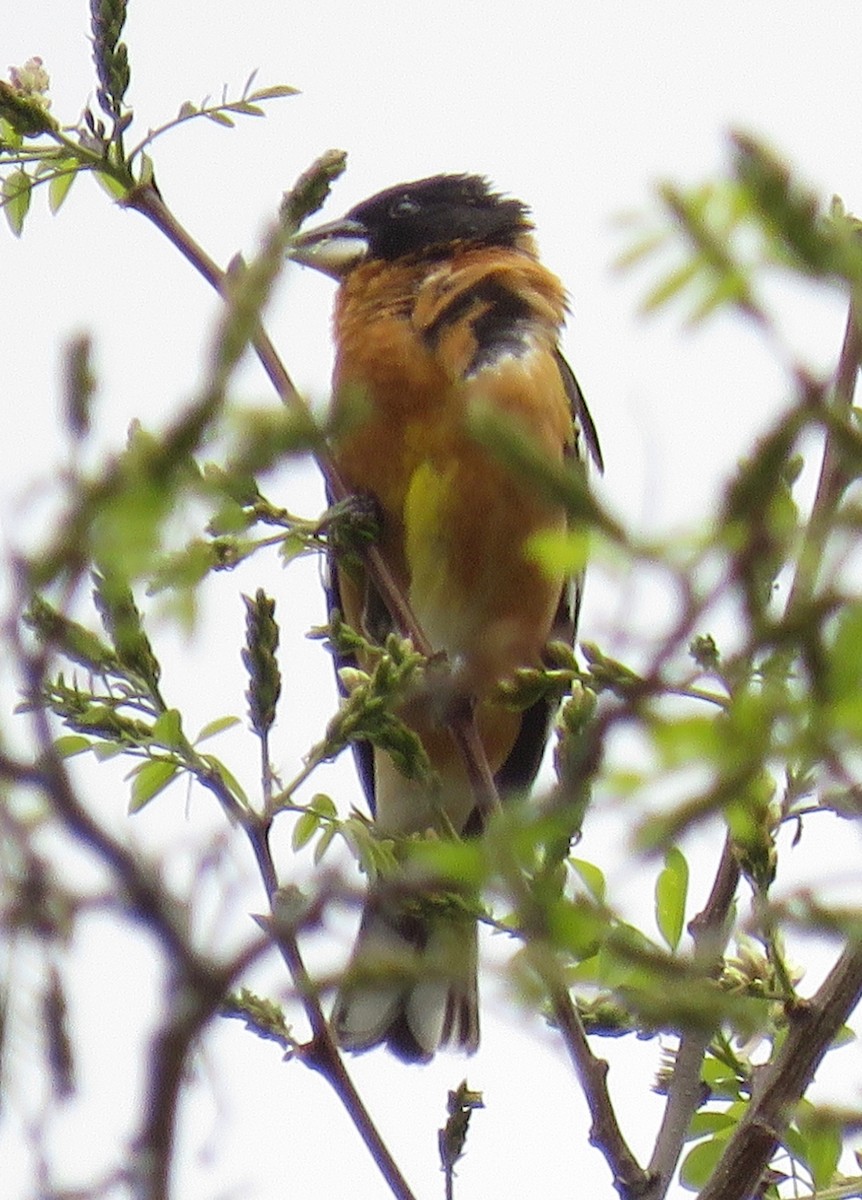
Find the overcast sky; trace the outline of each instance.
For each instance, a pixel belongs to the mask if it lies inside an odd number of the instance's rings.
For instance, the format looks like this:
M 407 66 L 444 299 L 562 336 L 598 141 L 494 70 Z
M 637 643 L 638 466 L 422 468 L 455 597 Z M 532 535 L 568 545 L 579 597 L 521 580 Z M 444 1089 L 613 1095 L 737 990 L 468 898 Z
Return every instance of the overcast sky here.
M 826 198 L 838 192 L 850 210 L 861 211 L 862 8 L 856 0 L 778 3 L 604 0 L 497 1 L 259 0 L 132 0 L 127 32 L 137 136 L 172 117 L 183 101 L 239 91 L 254 68 L 260 85 L 288 82 L 303 92 L 229 131 L 203 121 L 190 123 L 153 147 L 156 177 L 167 202 L 212 256 L 225 265 L 237 250 L 252 251 L 282 192 L 317 154 L 334 145 L 349 151 L 349 167 L 326 209 L 332 218 L 381 187 L 443 171 L 480 172 L 533 207 L 543 257 L 570 289 L 573 314 L 564 345 L 599 426 L 607 468 L 603 487 L 609 503 L 633 528 L 659 531 L 701 524 L 739 458 L 787 397 L 783 366 L 740 319 L 722 317 L 691 333 L 676 311 L 645 321 L 636 310 L 652 275 L 620 275 L 611 264 L 626 244 L 619 215 L 651 209 L 656 181 L 694 182 L 722 169 L 730 127 L 768 138 Z M 87 329 L 96 341 L 101 444 L 116 447 L 134 417 L 158 429 L 200 382 L 217 302 L 174 249 L 138 215 L 114 207 L 90 179 L 81 179 L 57 219 L 38 195 L 20 242 L 0 226 L 3 308 L 0 324 L 0 493 L 6 544 L 32 525 L 33 482 L 51 476 L 63 459 L 57 433 L 59 347 L 73 333 Z M 493 979 L 485 988 L 483 1048 L 468 1065 L 446 1055 L 424 1070 L 408 1069 L 377 1052 L 354 1063 L 356 1076 L 419 1197 L 442 1195 L 434 1132 L 442 1119 L 446 1090 L 466 1078 L 486 1095 L 459 1177 L 458 1196 L 614 1197 L 602 1156 L 586 1146 L 586 1110 L 553 1033 L 505 1008 Z M 231 1025 L 208 1037 L 182 1125 L 182 1198 L 379 1197 L 385 1188 L 324 1082 Z M 324 618 L 313 564 L 286 578 L 273 564 L 223 577 L 207 595 L 208 656 L 174 639 L 167 683 L 201 721 L 242 707 L 240 594 L 263 583 L 278 596 L 285 621 L 284 771 L 318 735 L 332 701 L 328 659 L 303 631 Z M 85 1101 L 55 1126 L 59 1158 L 77 1148 L 69 1184 L 128 1126 L 137 1080 L 115 1067 L 131 996 L 145 1008 L 158 989 L 129 947 L 128 980 L 113 1004 L 80 986 L 78 1016 L 108 1056 L 93 1059 Z M 94 91 L 84 0 L 30 0 L 4 13 L 1 69 L 40 54 L 51 75 L 54 114 L 73 121 Z M 325 400 L 331 360 L 328 327 L 333 285 L 312 272 L 288 272 L 266 322 L 295 380 L 315 401 Z M 598 1048 L 611 1058 L 624 1129 L 638 1153 L 647 1157 L 661 1105 L 648 1091 L 656 1046 L 628 1041 Z M 775 292 L 788 342 L 817 370 L 835 361 L 845 315 L 837 296 Z M 595 573 L 588 589 L 582 636 L 622 645 L 621 616 L 644 628 L 643 583 Z M 170 835 L 188 849 L 215 821 L 200 796 L 186 803 L 178 788 L 144 813 L 131 835 L 151 845 Z M 279 475 L 280 501 L 312 514 L 323 502 L 311 469 Z M 95 929 L 86 956 L 98 978 L 112 977 L 110 933 Z M 346 805 L 359 797 L 349 763 L 320 781 Z M 275 403 L 261 374 L 250 365 L 237 390 L 250 402 Z M 20 1134 L 11 1118 L 0 1129 L 0 1162 L 20 1166 Z M 612 822 L 582 844 L 584 857 L 610 852 Z M 239 769 L 254 782 L 254 745 L 237 738 Z M 123 821 L 123 799 L 112 793 L 100 802 L 109 820 Z M 650 869 L 644 868 L 644 920 L 649 928 Z M 308 704 L 308 678 L 321 703 Z M 274 968 L 263 986 L 280 987 Z

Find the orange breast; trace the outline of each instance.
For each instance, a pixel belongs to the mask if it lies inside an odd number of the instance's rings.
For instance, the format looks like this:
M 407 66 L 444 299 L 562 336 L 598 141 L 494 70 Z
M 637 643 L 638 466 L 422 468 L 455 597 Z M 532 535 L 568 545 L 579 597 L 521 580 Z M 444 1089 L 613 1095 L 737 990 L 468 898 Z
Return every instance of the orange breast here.
M 382 550 L 405 587 L 430 642 L 457 659 L 480 698 L 518 666 L 536 663 L 550 631 L 564 580 L 548 577 L 529 554 L 529 539 L 540 531 L 565 527 L 565 512 L 536 495 L 471 436 L 467 423 L 471 404 L 485 404 L 518 421 L 552 461 L 559 462 L 573 442 L 572 416 L 553 351 L 563 316 L 564 298 L 557 280 L 525 254 L 476 250 L 429 273 L 426 266 L 371 265 L 354 270 L 342 286 L 336 313 L 337 360 L 334 387 L 336 411 L 345 424 L 334 445 L 335 460 L 351 488 L 375 495 L 383 513 Z M 471 371 L 485 293 L 493 298 L 496 288 L 515 288 L 531 307 L 527 348 Z M 486 718 L 491 766 L 500 765 L 514 739 L 518 722 L 501 712 L 496 719 Z

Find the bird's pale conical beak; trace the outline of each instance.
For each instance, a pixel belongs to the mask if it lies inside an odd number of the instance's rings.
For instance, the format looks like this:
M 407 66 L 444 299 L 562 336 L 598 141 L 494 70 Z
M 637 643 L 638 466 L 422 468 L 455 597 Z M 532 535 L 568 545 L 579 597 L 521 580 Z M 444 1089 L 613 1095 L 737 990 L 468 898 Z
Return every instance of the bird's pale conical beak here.
M 287 255 L 291 260 L 313 268 L 339 281 L 366 256 L 368 248 L 368 236 L 365 227 L 359 222 L 345 218 L 322 225 L 297 235 L 290 244 Z

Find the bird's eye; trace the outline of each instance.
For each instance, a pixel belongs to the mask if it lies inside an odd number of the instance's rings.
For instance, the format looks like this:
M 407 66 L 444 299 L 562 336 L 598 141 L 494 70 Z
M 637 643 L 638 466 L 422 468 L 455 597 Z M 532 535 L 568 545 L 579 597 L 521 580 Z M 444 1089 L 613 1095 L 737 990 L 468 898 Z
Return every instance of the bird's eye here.
M 390 217 L 397 219 L 409 217 L 417 214 L 420 210 L 420 205 L 416 201 L 406 197 L 400 197 L 391 204 L 389 212 Z

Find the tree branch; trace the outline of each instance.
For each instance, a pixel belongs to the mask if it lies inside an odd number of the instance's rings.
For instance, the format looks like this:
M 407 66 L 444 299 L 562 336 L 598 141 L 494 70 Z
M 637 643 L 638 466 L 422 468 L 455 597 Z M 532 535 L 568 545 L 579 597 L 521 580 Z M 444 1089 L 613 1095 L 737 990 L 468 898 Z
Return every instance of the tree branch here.
M 700 1077 L 703 1059 L 712 1037 L 711 1032 L 694 1029 L 682 1033 L 677 1050 L 663 1117 L 648 1167 L 649 1183 L 643 1194 L 643 1200 L 663 1200 L 671 1184 L 685 1141 L 692 1117 L 704 1100 Z M 727 921 L 739 881 L 740 872 L 729 835 L 726 840 L 711 891 L 704 908 L 688 925 L 694 944 L 694 960 L 707 974 L 714 975 L 720 970 L 723 951 L 727 938 Z
M 712 1176 L 700 1194 L 699 1200 L 744 1200 L 753 1195 L 758 1183 L 794 1113 L 795 1106 L 810 1084 L 819 1065 L 840 1030 L 862 997 L 862 945 L 854 943 L 847 946 L 828 977 L 811 1001 L 800 1005 L 790 1013 L 790 1030 L 778 1053 L 759 1078 L 757 1092 L 731 1138 Z
M 534 952 L 531 959 L 548 992 L 555 1020 L 580 1083 L 591 1115 L 590 1143 L 601 1151 L 613 1173 L 614 1185 L 622 1200 L 637 1200 L 646 1194 L 650 1179 L 633 1154 L 620 1129 L 607 1086 L 608 1062 L 593 1055 L 582 1022 L 553 955 L 539 957 Z

